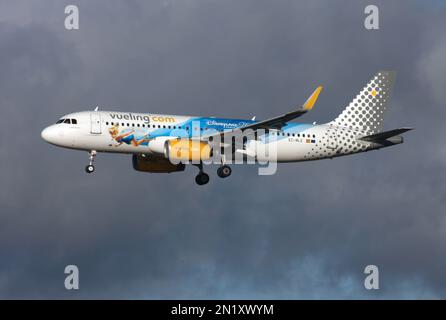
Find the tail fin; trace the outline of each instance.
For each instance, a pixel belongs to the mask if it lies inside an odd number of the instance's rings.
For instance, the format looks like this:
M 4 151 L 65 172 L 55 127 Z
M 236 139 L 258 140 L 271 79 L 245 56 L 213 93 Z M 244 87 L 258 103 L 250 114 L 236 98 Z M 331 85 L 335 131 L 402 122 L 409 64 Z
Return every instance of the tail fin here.
M 357 129 L 371 134 L 381 132 L 383 128 L 383 123 L 384 117 L 390 97 L 396 74 L 394 71 L 380 71 L 374 75 L 374 76 L 361 91 L 336 119 L 329 123 L 338 126 Z

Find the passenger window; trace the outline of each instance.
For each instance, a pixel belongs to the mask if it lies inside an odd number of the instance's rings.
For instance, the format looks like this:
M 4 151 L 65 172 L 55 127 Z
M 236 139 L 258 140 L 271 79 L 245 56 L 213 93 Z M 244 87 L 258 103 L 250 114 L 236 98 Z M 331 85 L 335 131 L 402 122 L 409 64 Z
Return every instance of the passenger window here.
M 107 123 L 106 121 L 106 125 L 109 125 L 108 121 Z

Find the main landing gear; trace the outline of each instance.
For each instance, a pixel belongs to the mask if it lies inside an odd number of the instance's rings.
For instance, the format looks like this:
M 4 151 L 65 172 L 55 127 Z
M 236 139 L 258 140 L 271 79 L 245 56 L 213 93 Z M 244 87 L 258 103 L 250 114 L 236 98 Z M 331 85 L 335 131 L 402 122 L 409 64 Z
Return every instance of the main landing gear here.
M 208 174 L 206 174 L 203 170 L 203 165 L 201 162 L 200 164 L 196 166 L 198 167 L 200 171 L 198 175 L 196 176 L 195 180 L 198 185 L 204 185 L 208 183 L 210 179 Z M 232 169 L 227 165 L 223 165 L 217 169 L 217 175 L 221 178 L 225 178 L 230 176 L 232 172 Z
M 201 172 L 196 176 L 195 180 L 198 185 L 203 185 L 208 183 L 210 179 L 208 174 Z
M 90 174 L 91 173 L 93 173 L 95 169 L 94 165 L 93 165 L 95 157 L 97 153 L 95 150 L 91 150 L 91 152 L 89 154 L 89 166 L 88 164 L 85 168 L 85 171 Z
M 232 172 L 232 169 L 227 165 L 223 165 L 217 169 L 217 175 L 221 178 L 225 178 L 230 176 Z
M 208 174 L 206 174 L 203 170 L 203 164 L 201 161 L 199 165 L 196 166 L 200 169 L 198 170 L 200 170 L 198 175 L 196 176 L 195 180 L 198 185 L 204 185 L 208 183 L 210 179 Z

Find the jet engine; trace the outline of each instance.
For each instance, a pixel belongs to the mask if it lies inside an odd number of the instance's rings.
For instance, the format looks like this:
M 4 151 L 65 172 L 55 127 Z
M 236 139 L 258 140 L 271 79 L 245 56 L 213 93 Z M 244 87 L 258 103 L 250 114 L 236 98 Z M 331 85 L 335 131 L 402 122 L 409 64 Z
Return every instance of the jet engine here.
M 180 139 L 176 140 L 170 140 L 166 141 L 165 146 L 165 157 L 175 163 L 187 161 L 202 161 L 209 160 L 212 156 L 212 149 L 209 144 L 210 143 L 186 139 Z

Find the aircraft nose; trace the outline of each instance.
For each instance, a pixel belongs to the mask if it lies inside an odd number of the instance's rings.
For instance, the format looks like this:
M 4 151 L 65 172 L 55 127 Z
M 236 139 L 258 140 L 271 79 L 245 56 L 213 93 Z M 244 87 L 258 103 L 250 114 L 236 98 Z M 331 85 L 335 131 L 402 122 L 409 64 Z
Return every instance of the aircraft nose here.
M 56 129 L 53 124 L 52 126 L 46 127 L 43 131 L 42 129 L 41 135 L 42 139 L 49 143 L 55 144 L 57 139 L 57 136 Z
M 48 127 L 44 129 L 43 129 L 41 133 L 41 136 L 43 140 L 48 141 L 49 135 L 49 129 Z

